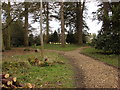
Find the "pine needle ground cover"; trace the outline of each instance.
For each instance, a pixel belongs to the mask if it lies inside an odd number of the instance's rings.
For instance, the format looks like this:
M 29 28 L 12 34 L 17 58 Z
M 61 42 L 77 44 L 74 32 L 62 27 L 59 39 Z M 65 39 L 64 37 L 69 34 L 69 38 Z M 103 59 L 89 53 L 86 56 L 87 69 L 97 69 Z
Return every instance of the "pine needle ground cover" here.
M 99 60 L 108 64 L 112 65 L 116 67 L 120 67 L 119 60 L 118 62 L 119 58 L 119 55 L 112 54 L 108 53 L 104 53 L 103 51 L 95 49 L 96 48 L 87 48 L 83 49 L 81 53 L 87 55 L 91 57 Z
M 4 73 L 8 73 L 14 77 L 17 77 L 17 80 L 21 83 L 30 83 L 35 84 L 35 88 L 55 88 L 53 87 L 60 88 L 70 88 L 75 86 L 73 86 L 74 84 L 72 67 L 70 65 L 68 60 L 61 55 L 60 55 L 56 53 L 51 53 L 47 52 L 46 54 L 45 52 L 45 57 L 47 57 L 50 62 L 56 61 L 55 62 L 59 61 L 63 61 L 64 63 L 65 64 L 60 64 L 58 63 L 57 65 L 57 63 L 50 66 L 42 66 L 44 67 L 32 65 L 28 62 L 28 58 L 34 59 L 35 58 L 41 59 L 40 58 L 40 53 L 36 53 L 23 55 L 5 56 L 3 56 L 2 67 L 2 69 Z

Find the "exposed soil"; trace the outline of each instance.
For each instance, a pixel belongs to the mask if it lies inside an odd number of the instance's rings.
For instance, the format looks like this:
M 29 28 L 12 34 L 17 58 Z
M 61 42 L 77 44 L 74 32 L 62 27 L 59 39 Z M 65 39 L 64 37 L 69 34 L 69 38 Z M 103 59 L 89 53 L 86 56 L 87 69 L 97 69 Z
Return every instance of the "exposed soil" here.
M 118 81 L 119 83 L 120 77 L 119 75 L 120 71 L 118 69 L 108 65 L 100 61 L 94 59 L 90 57 L 86 56 L 82 54 L 80 54 L 81 49 L 84 49 L 82 48 L 72 51 L 65 51 L 67 52 L 52 50 L 44 50 L 51 53 L 52 52 L 54 52 L 59 53 L 63 55 L 70 60 L 70 62 L 73 67 L 75 74 L 75 86 L 78 88 L 118 88 L 119 86 Z M 16 49 L 12 49 L 12 51 L 3 52 L 3 55 L 21 55 L 31 53 L 35 53 L 32 51 L 24 51 L 24 48 L 16 48 L 18 49 L 14 48 Z
M 32 49 L 29 51 L 25 51 L 23 50 L 27 48 L 12 48 L 11 50 L 7 50 L 3 52 L 2 53 L 3 56 L 9 56 L 18 55 L 22 55 L 30 53 L 34 53 Z

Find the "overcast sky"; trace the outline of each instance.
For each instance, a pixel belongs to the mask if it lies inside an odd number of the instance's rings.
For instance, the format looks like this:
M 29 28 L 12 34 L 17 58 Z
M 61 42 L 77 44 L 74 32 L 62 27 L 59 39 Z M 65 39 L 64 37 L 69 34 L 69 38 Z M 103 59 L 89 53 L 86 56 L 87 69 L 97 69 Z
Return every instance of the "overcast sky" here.
M 88 16 L 86 18 L 86 22 L 90 30 L 87 32 L 91 33 L 95 33 L 98 34 L 98 32 L 101 28 L 102 24 L 102 22 L 99 23 L 99 25 L 97 20 L 94 20 L 93 22 L 92 18 L 93 18 L 92 12 L 93 12 L 97 11 L 98 7 L 97 6 L 98 3 L 93 0 L 92 0 L 86 3 L 86 4 L 88 11 L 87 9 Z M 60 29 L 60 23 L 54 19 L 51 21 L 50 22 L 50 27 L 53 27 L 51 28 L 54 32 L 54 30 L 58 30 L 59 27 Z M 35 28 L 38 28 L 39 26 L 39 24 L 37 23 L 35 23 L 31 25 Z M 39 31 L 41 30 L 37 29 L 36 32 L 36 34 L 39 34 Z M 89 0 L 87 0 L 87 1 L 88 1 Z
M 97 11 L 98 7 L 97 8 L 98 3 L 94 1 L 93 1 L 86 3 L 86 4 L 88 11 L 87 10 L 88 15 L 88 19 L 87 17 L 86 22 L 88 26 L 90 29 L 88 32 L 90 33 L 94 33 L 98 34 L 98 31 L 101 29 L 102 23 L 101 21 L 100 24 L 98 20 L 94 20 L 93 22 L 92 18 L 93 18 L 92 12 L 93 12 Z

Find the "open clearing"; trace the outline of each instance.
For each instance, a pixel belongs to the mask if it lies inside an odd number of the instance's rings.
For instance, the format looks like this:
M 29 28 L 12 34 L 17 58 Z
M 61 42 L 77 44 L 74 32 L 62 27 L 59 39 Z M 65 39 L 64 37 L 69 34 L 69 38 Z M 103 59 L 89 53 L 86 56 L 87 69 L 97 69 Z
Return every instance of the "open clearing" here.
M 68 59 L 69 59 L 70 63 L 66 63 L 69 64 L 71 64 L 73 67 L 74 73 L 75 87 L 80 88 L 117 88 L 119 87 L 118 83 L 119 77 L 120 79 L 119 75 L 119 71 L 118 69 L 105 64 L 106 63 L 100 62 L 102 61 L 94 60 L 93 58 L 86 56 L 82 54 L 80 54 L 80 51 L 84 48 L 80 48 L 72 51 L 65 51 L 49 50 L 45 50 L 45 52 L 56 54 L 54 53 L 58 53 L 62 55 Z M 19 48 L 15 50 L 13 49 L 12 51 L 3 53 L 3 55 L 8 55 L 9 57 L 9 53 L 11 55 L 16 55 L 20 54 L 20 55 L 29 53 L 24 52 L 22 48 Z M 31 54 L 35 52 L 30 51 L 29 54 L 31 53 Z M 74 87 L 72 85 L 68 85 L 68 87 L 70 86 Z M 17 53 L 17 50 L 21 52 Z M 63 87 L 65 87 L 64 85 L 65 81 L 63 84 Z M 71 71 L 70 74 L 72 74 Z M 37 69 L 38 71 L 38 68 Z M 54 85 L 53 86 L 54 88 Z

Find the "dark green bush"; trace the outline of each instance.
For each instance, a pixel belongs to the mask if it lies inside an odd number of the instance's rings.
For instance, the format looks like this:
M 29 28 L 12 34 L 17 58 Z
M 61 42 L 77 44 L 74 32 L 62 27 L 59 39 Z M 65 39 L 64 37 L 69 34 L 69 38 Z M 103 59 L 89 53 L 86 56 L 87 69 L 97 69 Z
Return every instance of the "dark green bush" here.
M 52 35 L 51 34 L 49 39 L 48 42 L 52 42 L 56 43 L 59 42 L 59 36 L 57 32 L 55 31 Z
M 67 43 L 74 44 L 77 42 L 74 34 L 73 34 L 69 32 L 68 32 L 66 40 Z
M 97 49 L 101 49 L 105 52 L 108 52 L 116 54 L 120 54 L 120 4 L 111 3 L 113 4 L 111 7 L 112 15 L 107 17 L 104 17 L 108 20 L 105 22 L 109 24 L 104 24 L 100 32 L 99 33 L 98 38 L 97 36 L 96 47 Z M 106 28 L 108 29 L 105 29 Z
M 99 35 L 98 36 L 96 43 L 96 48 L 99 49 L 103 50 L 104 52 L 108 52 L 116 54 L 120 54 L 120 34 L 118 33 L 110 32 L 112 33 L 106 33 Z

